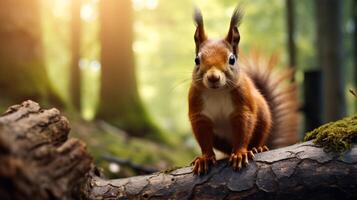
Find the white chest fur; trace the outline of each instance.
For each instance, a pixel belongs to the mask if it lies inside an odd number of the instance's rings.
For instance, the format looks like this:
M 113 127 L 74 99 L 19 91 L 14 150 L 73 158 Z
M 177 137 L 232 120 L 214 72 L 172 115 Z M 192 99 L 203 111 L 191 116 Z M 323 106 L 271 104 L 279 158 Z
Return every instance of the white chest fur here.
M 227 139 L 232 139 L 232 129 L 230 121 L 230 116 L 234 109 L 230 92 L 227 90 L 208 90 L 203 92 L 202 97 L 203 102 L 203 106 L 202 114 L 206 116 L 211 119 L 214 124 L 214 134 L 220 137 Z

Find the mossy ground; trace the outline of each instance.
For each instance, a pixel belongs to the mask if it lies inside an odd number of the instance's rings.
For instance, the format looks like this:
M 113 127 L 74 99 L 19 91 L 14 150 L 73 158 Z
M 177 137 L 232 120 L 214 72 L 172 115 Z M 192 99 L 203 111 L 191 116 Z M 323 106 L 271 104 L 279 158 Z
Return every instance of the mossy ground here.
M 331 122 L 321 126 L 312 131 L 307 133 L 304 139 L 304 141 L 315 139 L 314 143 L 323 146 L 326 151 L 330 151 L 342 153 L 351 148 L 351 144 L 354 142 L 357 142 L 357 115 L 352 116 L 344 118 L 335 122 Z
M 195 150 L 184 143 L 183 140 L 175 145 L 160 144 L 147 139 L 127 137 L 121 130 L 102 122 L 87 122 L 76 119 L 70 119 L 72 130 L 69 137 L 75 137 L 84 141 L 87 145 L 89 151 L 94 158 L 96 165 L 104 169 L 104 173 L 111 178 L 124 177 L 136 175 L 131 169 L 121 166 L 121 169 L 119 173 L 111 173 L 108 167 L 109 163 L 102 158 L 103 155 L 109 155 L 123 159 L 129 160 L 136 164 L 145 166 L 158 168 L 158 170 L 164 170 L 168 168 L 172 168 L 174 166 L 187 166 L 192 160 L 196 154 Z

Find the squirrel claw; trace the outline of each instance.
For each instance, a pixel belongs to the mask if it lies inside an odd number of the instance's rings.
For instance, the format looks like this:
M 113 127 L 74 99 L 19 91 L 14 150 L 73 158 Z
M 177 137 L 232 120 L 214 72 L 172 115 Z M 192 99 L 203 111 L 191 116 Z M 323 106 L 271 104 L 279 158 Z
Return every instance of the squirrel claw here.
M 216 160 L 214 155 L 212 156 L 208 156 L 202 155 L 204 156 L 196 157 L 191 164 L 192 166 L 193 164 L 193 173 L 196 174 L 207 174 L 209 170 L 210 165 L 214 165 L 216 164 Z
M 256 147 L 258 148 L 254 147 L 253 147 L 251 151 L 255 154 L 267 151 L 269 151 L 269 149 L 265 144 L 264 146 Z
M 233 170 L 238 171 L 249 164 L 249 159 L 255 158 L 254 157 L 254 155 L 252 151 L 247 151 L 243 152 L 240 152 L 232 153 L 230 157 L 229 161 L 233 168 Z

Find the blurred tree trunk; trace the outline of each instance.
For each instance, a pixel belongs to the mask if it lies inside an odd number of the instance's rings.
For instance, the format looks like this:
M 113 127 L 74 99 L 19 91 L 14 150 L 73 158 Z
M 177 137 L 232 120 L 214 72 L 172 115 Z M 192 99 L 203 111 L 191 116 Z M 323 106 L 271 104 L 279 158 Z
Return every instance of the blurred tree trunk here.
M 355 88 L 353 89 L 357 89 L 357 0 L 353 0 L 352 11 L 353 18 L 354 24 L 354 57 L 354 84 Z M 355 107 L 355 111 L 357 114 L 357 102 L 356 100 Z
M 289 61 L 289 65 L 291 68 L 295 68 L 296 66 L 296 47 L 294 38 L 295 30 L 295 21 L 294 0 L 286 0 L 286 12 L 287 22 L 287 26 L 288 42 L 287 40 L 288 45 Z M 293 79 L 294 81 L 294 76 Z
M 72 0 L 71 11 L 72 11 L 71 16 L 72 14 L 71 25 L 71 51 L 72 55 L 71 60 L 70 85 L 70 91 L 72 103 L 77 110 L 80 110 L 81 103 L 81 88 L 80 86 L 81 82 L 81 78 L 79 65 L 80 55 L 80 46 L 81 24 L 80 12 L 81 6 L 81 0 Z
M 323 84 L 324 116 L 326 121 L 333 121 L 343 117 L 346 113 L 345 88 L 343 73 L 344 70 L 343 61 L 342 26 L 342 7 L 343 1 L 337 0 L 315 0 L 317 24 L 317 37 L 318 59 L 318 63 L 323 72 Z
M 139 97 L 136 82 L 134 58 L 132 49 L 133 35 L 133 14 L 131 4 L 131 0 L 100 0 L 101 34 L 101 86 L 100 103 L 97 118 L 103 119 L 125 130 L 131 135 L 135 136 L 156 137 L 156 129 L 152 124 L 145 111 Z
M 36 0 L 1 0 L 0 3 L 0 100 L 6 104 L 21 101 L 27 99 L 31 99 L 39 101 L 50 101 L 58 106 L 61 102 L 56 94 L 52 91 L 45 67 L 41 37 L 40 1 Z

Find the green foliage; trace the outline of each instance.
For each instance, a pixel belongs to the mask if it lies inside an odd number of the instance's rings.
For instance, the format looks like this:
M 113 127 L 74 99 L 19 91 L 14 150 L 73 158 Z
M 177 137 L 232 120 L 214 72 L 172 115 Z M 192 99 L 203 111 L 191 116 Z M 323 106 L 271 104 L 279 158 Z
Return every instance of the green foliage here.
M 335 122 L 328 123 L 308 133 L 307 134 L 304 139 L 306 141 L 314 139 L 314 143 L 321 145 L 328 151 L 339 152 L 341 153 L 351 148 L 352 142 L 357 142 L 357 115 L 353 115 L 355 116 L 345 118 Z

